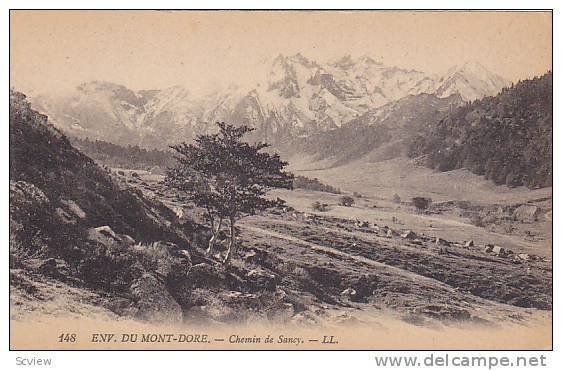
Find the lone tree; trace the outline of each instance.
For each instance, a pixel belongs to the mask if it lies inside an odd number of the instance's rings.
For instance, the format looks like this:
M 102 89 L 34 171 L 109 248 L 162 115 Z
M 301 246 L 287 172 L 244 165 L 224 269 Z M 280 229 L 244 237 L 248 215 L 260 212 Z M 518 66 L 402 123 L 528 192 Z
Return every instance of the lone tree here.
M 228 264 L 236 250 L 236 234 L 235 225 L 237 220 L 247 215 L 251 215 L 269 208 L 282 206 L 285 202 L 278 198 L 274 200 L 264 197 L 268 191 L 275 188 L 292 189 L 293 175 L 284 171 L 288 163 L 281 160 L 279 155 L 261 151 L 270 145 L 263 143 L 249 143 L 242 141 L 243 136 L 254 129 L 246 126 L 237 127 L 223 122 L 217 122 L 219 130 L 218 134 L 199 135 L 193 144 L 184 143 L 170 147 L 176 152 L 177 166 L 166 171 L 165 185 L 183 192 L 189 200 L 197 206 L 204 208 L 211 227 L 212 235 L 208 243 L 207 255 L 211 253 L 224 220 L 229 220 L 229 244 L 223 263 Z

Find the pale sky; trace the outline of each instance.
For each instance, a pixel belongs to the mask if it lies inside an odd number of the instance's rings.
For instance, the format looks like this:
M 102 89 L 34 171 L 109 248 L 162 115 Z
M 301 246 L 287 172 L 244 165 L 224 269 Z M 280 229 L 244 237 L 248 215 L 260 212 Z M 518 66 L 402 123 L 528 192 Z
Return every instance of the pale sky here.
M 299 52 L 308 58 L 321 62 L 332 60 L 348 54 L 355 56 L 367 55 L 388 65 L 440 74 L 452 66 L 469 61 L 476 61 L 511 81 L 542 74 L 551 68 L 552 44 L 551 12 L 410 12 L 375 11 L 349 12 L 251 12 L 229 11 L 215 12 L 173 11 L 11 11 L 10 60 L 11 85 L 28 94 L 43 93 L 68 89 L 86 81 L 101 80 L 119 83 L 133 89 L 147 89 L 183 85 L 194 91 L 208 91 L 217 85 L 252 81 L 263 62 L 280 54 L 291 55 Z

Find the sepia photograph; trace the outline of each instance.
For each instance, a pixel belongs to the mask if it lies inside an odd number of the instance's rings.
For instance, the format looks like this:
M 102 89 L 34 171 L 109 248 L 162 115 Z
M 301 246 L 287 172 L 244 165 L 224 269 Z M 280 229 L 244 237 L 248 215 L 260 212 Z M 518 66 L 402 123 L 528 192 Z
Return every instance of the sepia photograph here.
M 553 350 L 553 10 L 15 10 L 9 10 L 9 261 L 9 347 L 13 350 Z

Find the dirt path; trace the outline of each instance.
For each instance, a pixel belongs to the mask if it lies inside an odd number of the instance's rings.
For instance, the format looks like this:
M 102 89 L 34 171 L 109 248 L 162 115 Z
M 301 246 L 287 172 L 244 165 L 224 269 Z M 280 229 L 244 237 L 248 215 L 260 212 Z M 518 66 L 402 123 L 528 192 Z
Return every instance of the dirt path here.
M 443 251 L 442 246 L 435 244 L 435 238 L 419 235 L 416 242 L 396 236 L 387 237 L 385 229 L 354 228 L 352 223 L 331 218 L 319 218 L 315 221 L 299 222 L 281 217 L 258 217 L 244 221 L 244 227 L 254 232 L 289 241 L 295 244 L 307 246 L 311 249 L 372 266 L 392 273 L 396 276 L 440 289 L 445 288 L 450 296 L 456 295 L 459 300 L 477 298 L 511 306 L 540 308 L 549 310 L 551 306 L 551 284 L 543 278 L 552 274 L 547 261 L 539 261 L 523 264 L 508 258 L 503 258 L 484 253 L 479 246 L 470 247 L 452 246 Z M 422 296 L 432 295 L 433 289 L 429 288 L 427 292 L 414 292 Z
M 374 242 L 366 249 L 361 245 L 355 245 L 353 251 L 343 245 L 355 244 L 357 233 L 326 227 L 318 227 L 320 233 L 325 232 L 327 240 L 334 241 L 334 233 L 347 236 L 354 239 L 335 240 L 337 247 L 307 240 L 315 237 L 308 233 L 309 237 L 296 237 L 294 232 L 288 231 L 291 235 L 268 228 L 284 225 L 306 229 L 303 225 L 290 221 L 273 220 L 260 218 L 257 224 L 241 223 L 240 228 L 254 234 L 261 235 L 268 240 L 271 245 L 279 245 L 281 242 L 273 242 L 271 238 L 289 242 L 289 250 L 276 248 L 276 254 L 295 253 L 297 245 L 315 252 L 319 252 L 328 258 L 307 254 L 304 258 L 314 266 L 337 265 L 339 272 L 350 271 L 362 265 L 374 269 L 369 272 L 378 276 L 385 275 L 386 285 L 390 281 L 394 287 L 387 286 L 383 291 L 396 290 L 402 294 L 389 300 L 391 308 L 401 310 L 405 307 L 416 312 L 430 312 L 430 315 L 459 315 L 464 310 L 479 318 L 496 322 L 507 320 L 528 318 L 537 312 L 520 306 L 517 302 L 509 304 L 509 297 L 504 298 L 496 292 L 507 290 L 518 291 L 488 280 L 495 268 L 501 266 L 503 270 L 510 269 L 509 263 L 500 259 L 487 261 L 486 256 L 481 260 L 470 251 L 450 256 L 439 256 L 433 251 L 420 249 L 412 246 L 391 244 L 397 241 L 360 234 Z M 325 279 L 330 280 L 335 271 L 325 270 Z M 435 260 L 434 265 L 426 265 L 426 260 Z M 374 249 L 380 251 L 371 256 L 369 251 Z M 259 227 L 263 221 L 268 227 Z M 470 288 L 475 281 L 477 289 Z M 542 292 L 539 298 L 530 298 L 542 301 Z M 350 265 L 340 263 L 349 260 Z M 389 260 L 388 253 L 394 255 Z M 456 276 L 452 281 L 448 276 Z M 417 264 L 424 267 L 420 270 Z M 387 244 L 383 246 L 381 241 Z M 510 274 L 500 273 L 506 276 Z
M 453 291 L 453 289 L 447 285 L 437 280 L 416 274 L 406 270 L 379 262 L 370 259 L 359 255 L 354 255 L 329 247 L 319 245 L 295 237 L 280 233 L 244 224 L 240 224 L 240 227 L 251 231 L 257 233 L 293 242 L 310 247 L 313 250 L 355 261 L 369 266 L 383 269 L 396 274 L 413 281 L 424 281 L 430 284 L 434 284 L 446 289 Z

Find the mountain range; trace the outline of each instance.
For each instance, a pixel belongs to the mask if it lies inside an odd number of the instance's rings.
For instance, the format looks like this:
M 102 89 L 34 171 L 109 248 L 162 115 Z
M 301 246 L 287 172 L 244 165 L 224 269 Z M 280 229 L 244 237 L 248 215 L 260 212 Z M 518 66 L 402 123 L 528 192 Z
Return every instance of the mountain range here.
M 386 65 L 367 56 L 353 58 L 346 56 L 335 61 L 321 64 L 299 54 L 289 56 L 280 55 L 266 63 L 266 72 L 257 78 L 260 82 L 248 87 L 232 85 L 225 89 L 202 96 L 193 95 L 187 87 L 177 86 L 156 90 L 132 90 L 122 85 L 101 81 L 83 83 L 67 94 L 57 95 L 41 95 L 29 98 L 34 107 L 49 116 L 58 127 L 71 136 L 104 140 L 122 145 L 137 145 L 148 148 L 164 148 L 171 144 L 188 140 L 199 134 L 214 131 L 214 121 L 227 121 L 254 127 L 253 138 L 266 141 L 278 146 L 289 142 L 305 140 L 316 135 L 333 132 L 359 120 L 366 125 L 380 121 L 406 99 L 431 100 L 440 107 L 470 101 L 498 93 L 509 82 L 477 63 L 469 63 L 451 68 L 441 76 Z

